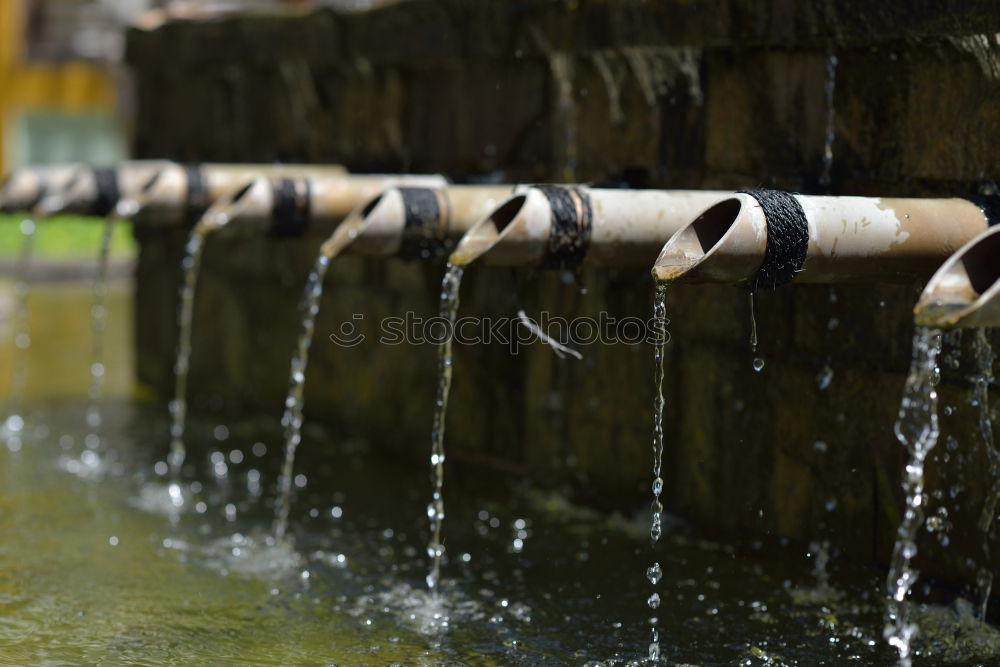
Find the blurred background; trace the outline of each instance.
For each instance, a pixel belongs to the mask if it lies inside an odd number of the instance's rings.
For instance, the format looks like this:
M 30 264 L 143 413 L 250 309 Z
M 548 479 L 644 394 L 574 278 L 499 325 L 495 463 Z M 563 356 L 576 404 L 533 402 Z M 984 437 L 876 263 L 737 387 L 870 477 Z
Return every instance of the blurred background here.
M 171 18 L 190 17 L 206 18 L 236 11 L 283 8 L 305 11 L 323 6 L 346 10 L 364 10 L 387 2 L 377 0 L 1 0 L 0 5 L 0 173 L 23 165 L 78 161 L 109 165 L 127 156 L 133 106 L 128 77 L 122 64 L 125 48 L 125 29 L 131 25 L 152 28 Z

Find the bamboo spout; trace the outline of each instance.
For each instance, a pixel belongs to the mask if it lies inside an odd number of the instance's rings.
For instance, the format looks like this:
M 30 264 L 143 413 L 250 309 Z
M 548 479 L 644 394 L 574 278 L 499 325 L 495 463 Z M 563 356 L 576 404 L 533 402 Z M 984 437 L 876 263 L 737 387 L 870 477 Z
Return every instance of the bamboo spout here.
M 344 250 L 352 254 L 386 257 L 399 255 L 409 258 L 431 259 L 447 252 L 462 235 L 514 189 L 512 185 L 480 186 L 420 187 L 401 185 L 388 188 L 358 208 L 331 236 L 325 247 L 328 252 Z
M 955 250 L 988 227 L 985 213 L 975 204 L 964 199 L 892 199 L 793 195 L 771 191 L 735 194 L 707 209 L 668 239 L 653 267 L 654 278 L 665 281 L 748 283 L 754 286 L 774 287 L 788 281 L 816 283 L 858 282 L 905 282 L 927 278 Z M 761 279 L 765 268 L 772 272 L 772 280 Z M 784 273 L 782 279 L 773 279 L 773 272 Z
M 970 241 L 945 262 L 930 280 L 921 295 L 914 309 L 915 321 L 920 326 L 939 328 L 1000 327 L 1000 226 L 994 226 Z
M 534 265 L 572 267 L 584 263 L 605 266 L 648 266 L 655 258 L 662 241 L 698 212 L 727 194 L 713 191 L 678 191 L 597 189 L 584 186 L 533 186 L 509 198 L 465 235 L 450 258 L 452 264 L 466 265 L 481 258 L 485 264 L 500 266 Z
M 59 192 L 60 204 L 57 212 L 74 213 L 85 215 L 105 215 L 113 209 L 119 198 L 119 188 L 118 179 L 113 169 L 98 168 L 83 164 L 60 165 L 31 167 L 16 170 L 8 175 L 0 189 L 0 211 L 6 212 L 29 211 L 38 206 L 47 197 Z M 72 188 L 68 187 L 72 181 Z
M 307 223 L 322 232 L 328 232 L 362 202 L 373 196 L 388 185 L 399 183 L 427 186 L 444 186 L 447 180 L 437 175 L 351 175 L 338 166 L 286 165 L 224 165 L 208 164 L 184 166 L 174 164 L 165 169 L 137 222 L 149 225 L 184 225 L 196 220 L 215 201 L 259 175 L 272 182 L 273 192 L 243 213 L 244 217 L 254 217 L 265 226 L 276 205 L 289 196 L 302 198 L 297 205 L 304 208 L 303 226 Z

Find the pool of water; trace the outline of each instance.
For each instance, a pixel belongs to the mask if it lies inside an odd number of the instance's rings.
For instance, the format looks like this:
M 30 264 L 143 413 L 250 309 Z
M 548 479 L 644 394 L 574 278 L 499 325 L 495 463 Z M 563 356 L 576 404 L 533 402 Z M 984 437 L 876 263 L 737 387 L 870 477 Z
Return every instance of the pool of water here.
M 230 421 L 194 417 L 190 425 L 183 508 L 174 508 L 167 493 L 168 422 L 164 404 L 136 401 L 126 376 L 111 375 L 100 451 L 84 448 L 88 347 L 87 288 L 42 284 L 32 295 L 36 342 L 48 331 L 49 342 L 32 348 L 26 434 L 18 447 L 0 447 L 0 664 L 595 665 L 624 665 L 645 655 L 649 637 L 649 514 L 643 507 L 613 516 L 573 506 L 558 494 L 530 488 L 516 478 L 460 463 L 448 468 L 444 537 L 448 555 L 438 596 L 425 593 L 428 480 L 426 451 L 409 461 L 389 460 L 370 448 L 363 436 L 337 441 L 315 424 L 307 425 L 299 456 L 288 544 L 269 540 L 281 454 L 277 414 Z M 671 664 L 748 665 L 893 664 L 894 653 L 882 640 L 884 572 L 834 558 L 819 571 L 820 551 L 803 545 L 775 543 L 723 544 L 700 539 L 694 527 L 670 519 L 656 555 L 663 568 L 658 615 L 663 654 Z M 1000 655 L 1000 640 L 962 605 L 923 608 L 919 664 L 994 664 Z M 128 284 L 116 284 L 109 310 L 109 370 L 128 367 Z M 57 315 L 80 320 L 72 326 L 43 325 Z

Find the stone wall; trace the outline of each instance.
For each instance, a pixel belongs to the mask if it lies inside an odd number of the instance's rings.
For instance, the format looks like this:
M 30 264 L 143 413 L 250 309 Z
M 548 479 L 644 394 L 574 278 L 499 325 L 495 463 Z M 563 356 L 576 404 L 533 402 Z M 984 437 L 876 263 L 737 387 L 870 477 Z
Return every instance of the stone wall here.
M 416 0 L 365 13 L 232 18 L 206 23 L 175 23 L 129 36 L 129 57 L 137 84 L 136 156 L 183 160 L 340 162 L 357 171 L 441 172 L 458 181 L 569 181 L 636 186 L 731 189 L 763 185 L 813 193 L 913 196 L 974 194 L 990 187 L 1000 172 L 1000 11 L 989 1 L 935 3 L 759 0 L 577 2 Z M 862 557 L 886 561 L 901 509 L 899 483 L 904 453 L 891 432 L 910 355 L 910 311 L 921 286 L 792 286 L 759 296 L 757 316 L 766 368 L 751 370 L 747 292 L 724 286 L 675 287 L 668 293 L 672 339 L 668 360 L 665 477 L 667 507 L 714 534 L 827 539 Z M 590 346 L 581 361 L 557 359 L 539 344 L 512 358 L 506 346 L 459 348 L 448 437 L 449 460 L 483 464 L 570 489 L 579 499 L 608 508 L 635 507 L 649 495 L 653 355 L 647 346 Z M 384 315 L 435 313 L 442 266 L 347 258 L 335 262 L 328 279 L 307 388 L 307 417 L 426 465 L 436 354 L 434 347 L 376 345 L 376 322 Z M 302 286 L 320 240 L 219 239 L 209 241 L 196 311 L 192 396 L 199 409 L 280 413 Z M 945 506 L 961 549 L 924 550 L 924 569 L 957 578 L 971 578 L 981 541 L 975 524 L 989 480 L 974 407 L 968 406 L 969 339 L 966 333 L 961 369 L 946 368 L 941 405 L 954 407 L 931 466 L 932 513 Z M 165 395 L 170 388 L 181 234 L 143 231 L 138 276 L 138 366 L 141 379 Z M 578 278 L 539 271 L 519 276 L 528 313 L 650 316 L 651 282 L 645 271 L 586 271 Z M 515 307 L 510 273 L 475 269 L 463 287 L 463 312 L 509 316 Z M 360 312 L 367 342 L 346 350 L 324 336 Z M 833 114 L 832 164 L 824 173 L 824 141 Z

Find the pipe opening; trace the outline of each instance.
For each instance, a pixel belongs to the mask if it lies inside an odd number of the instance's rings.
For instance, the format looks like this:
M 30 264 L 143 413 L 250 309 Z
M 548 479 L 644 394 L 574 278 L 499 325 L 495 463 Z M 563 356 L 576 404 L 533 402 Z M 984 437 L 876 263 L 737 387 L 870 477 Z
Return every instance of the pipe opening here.
M 962 264 L 972 288 L 979 294 L 983 294 L 1000 279 L 1000 234 L 992 234 L 967 250 L 961 259 Z
M 361 210 L 361 218 L 367 218 L 382 201 L 385 193 L 380 193 L 374 197 L 366 204 L 365 204 Z
M 152 189 L 157 183 L 163 173 L 163 170 L 159 169 L 152 174 L 142 186 L 141 189 L 142 194 L 149 194 Z
M 232 198 L 232 203 L 237 203 L 246 196 L 254 185 L 253 181 L 252 181 L 245 184 Z
M 740 200 L 734 198 L 724 200 L 714 205 L 705 211 L 695 220 L 691 224 L 689 229 L 693 232 L 700 246 L 702 253 L 706 254 L 719 243 L 735 222 L 742 207 Z
M 514 220 L 525 204 L 526 199 L 526 195 L 516 195 L 496 209 L 489 217 L 489 221 L 492 222 L 498 233 L 502 233 L 505 228 Z

